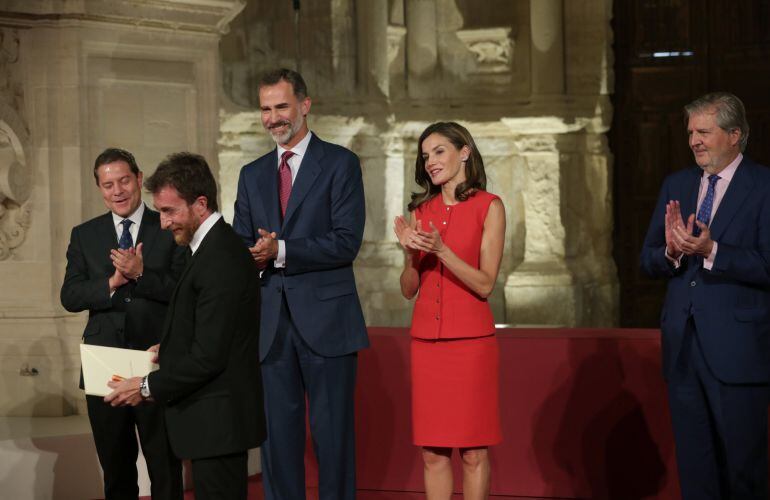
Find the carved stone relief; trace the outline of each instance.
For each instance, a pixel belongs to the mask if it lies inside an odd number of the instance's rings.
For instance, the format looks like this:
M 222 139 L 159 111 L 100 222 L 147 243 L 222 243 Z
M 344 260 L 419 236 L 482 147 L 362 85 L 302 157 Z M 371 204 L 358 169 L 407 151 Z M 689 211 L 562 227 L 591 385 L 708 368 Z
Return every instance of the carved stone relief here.
M 514 42 L 510 39 L 511 27 L 506 27 L 489 28 L 466 30 L 461 30 L 456 33 L 458 37 L 475 57 L 475 73 L 495 73 L 510 72 L 513 59 Z
M 26 163 L 23 145 L 23 140 L 27 135 L 26 127 L 16 111 L 22 108 L 23 92 L 14 71 L 19 59 L 19 38 L 17 30 L 3 27 L 0 31 L 0 261 L 7 259 L 12 255 L 12 251 L 23 243 L 30 221 L 30 206 L 28 201 L 32 187 L 31 172 Z
M 29 197 L 31 190 L 31 180 L 30 171 L 27 167 L 19 138 L 5 121 L 0 120 L 0 261 L 7 259 L 11 256 L 13 249 L 17 248 L 23 242 L 30 223 L 30 208 Z

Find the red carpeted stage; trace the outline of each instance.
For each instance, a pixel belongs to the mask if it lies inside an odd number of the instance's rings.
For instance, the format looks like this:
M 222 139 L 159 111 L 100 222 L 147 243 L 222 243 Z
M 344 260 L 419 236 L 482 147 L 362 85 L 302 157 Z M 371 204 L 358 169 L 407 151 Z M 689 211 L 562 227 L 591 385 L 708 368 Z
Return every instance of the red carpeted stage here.
M 495 498 L 668 499 L 678 498 L 678 485 L 665 387 L 660 371 L 658 330 L 588 329 L 514 329 L 498 331 L 501 349 L 503 443 L 491 450 L 493 465 L 492 494 Z M 407 329 L 370 328 L 372 347 L 360 353 L 357 401 L 357 451 L 359 499 L 372 500 L 422 498 L 422 466 L 418 449 L 411 444 L 409 375 L 409 339 Z M 318 498 L 315 490 L 317 469 L 308 446 L 307 465 L 309 498 Z M 255 498 L 262 498 L 259 477 L 254 477 L 250 489 Z M 458 473 L 456 491 L 461 491 Z
M 679 497 L 671 427 L 659 358 L 659 332 L 654 330 L 588 329 L 514 329 L 497 331 L 501 349 L 501 399 L 504 442 L 491 449 L 493 467 L 492 494 L 504 497 L 624 499 L 674 499 Z M 369 491 L 422 491 L 422 468 L 418 449 L 411 444 L 409 376 L 409 338 L 406 329 L 370 328 L 372 348 L 360 353 L 357 402 L 358 488 Z M 459 473 L 457 476 L 456 491 L 460 491 Z M 308 459 L 308 469 L 316 470 Z

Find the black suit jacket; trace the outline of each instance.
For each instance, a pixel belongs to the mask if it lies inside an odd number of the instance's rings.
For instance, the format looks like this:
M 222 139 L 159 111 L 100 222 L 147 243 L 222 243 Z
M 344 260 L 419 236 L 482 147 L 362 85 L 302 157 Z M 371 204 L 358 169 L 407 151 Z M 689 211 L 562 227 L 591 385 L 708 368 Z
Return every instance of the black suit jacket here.
M 141 349 L 145 349 L 159 342 L 161 330 L 169 299 L 185 263 L 185 249 L 177 246 L 170 232 L 160 230 L 159 213 L 145 207 L 136 243 L 143 243 L 144 270 L 142 277 L 121 287 L 110 297 L 108 280 L 115 270 L 110 257 L 110 250 L 117 248 L 118 242 L 111 212 L 97 217 L 73 228 L 67 252 L 67 267 L 60 295 L 62 305 L 70 312 L 89 311 L 89 318 L 83 336 L 85 344 Z
M 258 358 L 260 290 L 259 278 L 251 255 L 229 225 L 220 219 L 209 230 L 181 276 L 172 297 L 160 347 L 159 358 L 160 369 L 149 375 L 149 388 L 154 399 L 167 406 L 165 412 L 170 443 L 175 454 L 181 458 L 194 459 L 221 456 L 257 447 L 265 438 L 261 377 Z

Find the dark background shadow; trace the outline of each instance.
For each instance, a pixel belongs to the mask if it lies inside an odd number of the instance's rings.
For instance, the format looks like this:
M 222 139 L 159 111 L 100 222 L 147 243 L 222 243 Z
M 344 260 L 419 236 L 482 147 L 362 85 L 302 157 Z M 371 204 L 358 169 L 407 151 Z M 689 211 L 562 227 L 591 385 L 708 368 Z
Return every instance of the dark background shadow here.
M 549 492 L 557 496 L 566 495 L 565 486 L 580 498 L 637 500 L 657 496 L 666 482 L 665 458 L 670 452 L 671 444 L 662 449 L 653 437 L 642 403 L 637 395 L 625 386 L 626 371 L 630 366 L 637 378 L 661 379 L 657 366 L 636 355 L 632 349 L 624 350 L 622 357 L 617 341 L 612 339 L 571 339 L 569 349 L 569 364 L 559 370 L 559 385 L 537 412 L 532 445 L 539 467 L 546 482 L 550 484 Z M 665 403 L 665 395 L 660 393 L 659 398 Z

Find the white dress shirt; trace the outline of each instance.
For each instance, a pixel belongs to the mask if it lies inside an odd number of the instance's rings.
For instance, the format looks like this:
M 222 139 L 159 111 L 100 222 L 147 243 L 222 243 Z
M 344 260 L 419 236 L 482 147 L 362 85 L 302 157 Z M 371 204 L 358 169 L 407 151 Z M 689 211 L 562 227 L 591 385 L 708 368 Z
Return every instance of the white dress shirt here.
M 196 252 L 202 241 L 206 235 L 217 221 L 222 218 L 222 213 L 214 211 L 210 214 L 201 224 L 195 232 L 189 246 L 193 255 Z
M 123 232 L 123 225 L 121 224 L 123 220 L 128 219 L 132 221 L 132 223 L 129 227 L 129 232 L 132 236 L 133 246 L 135 247 L 137 243 L 137 238 L 139 233 L 139 229 L 145 208 L 143 201 L 134 212 L 128 217 L 122 217 L 112 212 L 113 221 L 118 242 Z

